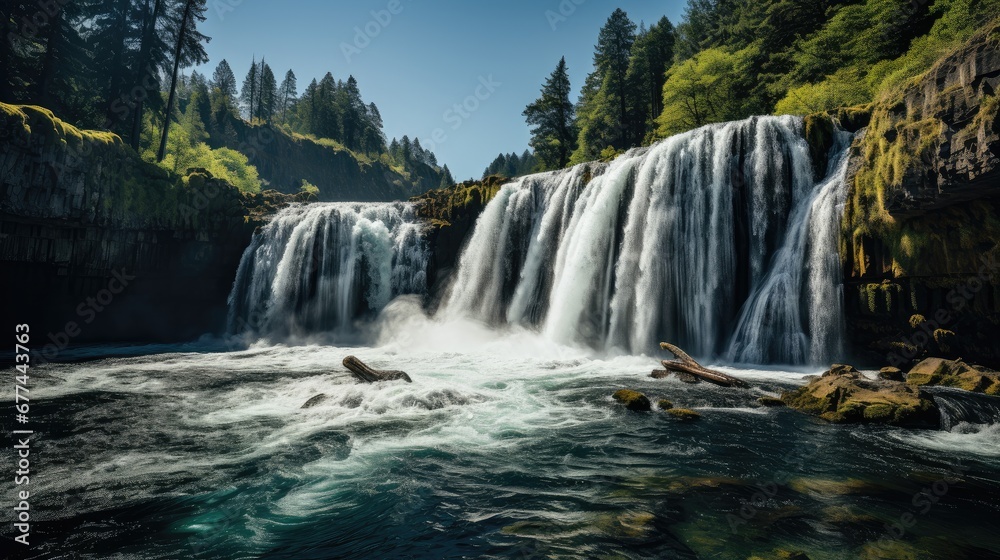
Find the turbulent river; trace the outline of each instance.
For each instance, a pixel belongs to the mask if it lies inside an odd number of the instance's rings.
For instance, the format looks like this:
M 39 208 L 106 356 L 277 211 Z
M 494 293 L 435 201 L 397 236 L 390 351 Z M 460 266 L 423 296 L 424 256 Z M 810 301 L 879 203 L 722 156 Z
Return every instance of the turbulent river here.
M 842 353 L 843 328 L 837 245 L 848 135 L 841 135 L 826 173 L 815 173 L 798 119 L 764 118 L 703 128 L 612 161 L 512 181 L 485 209 L 444 293 L 428 294 L 426 273 L 430 252 L 410 204 L 321 204 L 289 207 L 253 238 L 234 281 L 227 335 L 176 346 L 84 347 L 60 356 L 71 363 L 37 366 L 31 381 L 37 435 L 32 460 L 34 558 L 720 558 L 777 558 L 780 551 L 802 551 L 814 560 L 849 558 L 1000 558 L 1000 539 L 992 525 L 1000 514 L 1000 409 L 992 399 L 939 390 L 943 431 L 831 425 L 788 409 L 762 407 L 757 399 L 802 385 Z M 659 340 L 674 341 L 709 363 L 751 382 L 750 390 L 651 379 Z M 700 421 L 683 422 L 659 410 L 629 414 L 610 397 L 625 387 L 700 413 Z M 377 368 L 406 370 L 414 383 L 358 384 L 340 364 L 351 354 Z

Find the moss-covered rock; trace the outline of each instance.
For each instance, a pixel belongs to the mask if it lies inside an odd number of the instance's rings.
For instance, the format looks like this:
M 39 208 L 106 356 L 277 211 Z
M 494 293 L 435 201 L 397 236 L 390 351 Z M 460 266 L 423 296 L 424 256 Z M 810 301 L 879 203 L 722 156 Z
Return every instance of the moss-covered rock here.
M 672 402 L 666 399 L 660 399 L 657 403 L 658 408 L 662 411 L 666 411 L 672 409 L 674 406 Z
M 758 399 L 758 403 L 765 407 L 782 407 L 786 406 L 785 402 L 780 398 L 769 396 L 765 396 Z
M 938 386 L 956 388 L 972 392 L 983 393 L 1000 397 L 1000 373 L 981 367 L 967 364 L 960 360 L 948 360 L 940 358 L 928 358 L 913 367 L 907 375 L 907 383 L 917 386 Z
M 871 381 L 851 366 L 837 365 L 820 377 L 811 381 L 807 386 L 782 394 L 782 400 L 791 407 L 835 423 L 878 423 L 905 427 L 936 428 L 939 423 L 939 413 L 933 399 L 917 387 L 903 383 L 883 380 Z
M 689 409 L 677 408 L 673 408 L 666 411 L 668 414 L 677 419 L 685 421 L 691 421 L 700 419 L 702 415 L 697 412 Z
M 903 372 L 898 368 L 889 366 L 891 367 L 885 367 L 881 369 L 878 375 L 879 379 L 890 381 L 905 381 L 905 376 Z
M 642 393 L 635 391 L 626 389 L 622 389 L 613 394 L 613 398 L 624 405 L 629 410 L 636 412 L 646 412 L 651 410 L 651 404 L 648 398 Z

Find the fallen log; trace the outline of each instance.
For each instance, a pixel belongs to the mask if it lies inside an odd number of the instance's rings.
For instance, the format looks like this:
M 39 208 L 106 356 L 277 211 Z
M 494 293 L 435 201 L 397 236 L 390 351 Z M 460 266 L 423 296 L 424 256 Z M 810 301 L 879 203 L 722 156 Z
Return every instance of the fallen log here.
M 353 356 L 348 356 L 343 361 L 344 367 L 351 371 L 355 378 L 363 382 L 368 383 L 397 380 L 403 380 L 412 384 L 411 378 L 405 372 L 392 370 L 376 370 L 366 365 L 357 358 Z
M 675 360 L 665 360 L 661 362 L 667 371 L 673 372 L 679 376 L 692 376 L 721 386 L 746 388 L 750 386 L 744 381 L 730 375 L 704 367 L 679 348 L 669 343 L 661 343 L 661 348 L 670 352 L 675 356 Z

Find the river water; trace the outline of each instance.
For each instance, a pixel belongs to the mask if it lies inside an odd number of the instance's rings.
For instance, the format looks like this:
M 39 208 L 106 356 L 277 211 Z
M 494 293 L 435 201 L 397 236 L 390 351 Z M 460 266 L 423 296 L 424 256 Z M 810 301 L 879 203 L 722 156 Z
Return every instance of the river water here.
M 32 377 L 36 435 L 32 468 L 33 558 L 733 558 L 773 558 L 776 550 L 803 551 L 811 558 L 999 558 L 1000 544 L 994 523 L 1000 513 L 1000 434 L 995 424 L 972 424 L 953 418 L 949 431 L 915 431 L 883 427 L 830 425 L 790 410 L 760 407 L 755 399 L 797 386 L 817 370 L 784 371 L 722 368 L 749 381 L 754 389 L 738 390 L 649 378 L 657 360 L 649 357 L 603 357 L 591 350 L 561 345 L 519 328 L 498 331 L 471 321 L 438 321 L 424 317 L 416 302 L 403 297 L 388 306 L 371 347 L 336 347 L 318 339 L 294 346 L 257 343 L 242 348 L 216 339 L 174 347 L 88 348 L 73 355 L 83 363 L 39 366 Z M 702 419 L 685 423 L 662 412 L 628 413 L 610 397 L 619 388 L 632 388 L 701 413 Z M 414 383 L 356 384 L 339 362 L 354 354 L 375 367 L 407 370 Z M 308 409 L 301 405 L 320 393 L 328 398 Z M 983 408 L 967 402 L 949 409 Z

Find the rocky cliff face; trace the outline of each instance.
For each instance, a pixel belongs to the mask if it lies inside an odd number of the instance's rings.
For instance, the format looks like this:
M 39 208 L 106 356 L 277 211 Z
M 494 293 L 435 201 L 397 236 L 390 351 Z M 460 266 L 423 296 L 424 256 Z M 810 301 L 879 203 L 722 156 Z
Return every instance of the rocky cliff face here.
M 113 134 L 82 131 L 63 122 L 44 109 L 0 104 L 0 262 L 3 269 L 4 323 L 29 323 L 38 351 L 46 344 L 56 348 L 87 341 L 149 341 L 184 340 L 223 328 L 228 294 L 242 253 L 256 225 L 250 210 L 275 203 L 274 196 L 245 197 L 234 188 L 201 171 L 180 179 L 142 161 Z
M 845 269 L 849 327 L 857 346 L 870 351 L 869 357 L 902 366 L 929 354 L 954 356 L 991 364 L 1000 363 L 1000 262 L 1000 100 L 1000 29 L 993 27 L 982 32 L 901 91 L 878 100 L 872 108 L 871 123 L 852 145 L 852 167 L 847 208 L 844 215 L 842 253 Z

